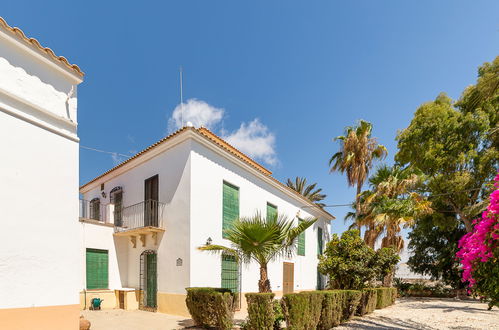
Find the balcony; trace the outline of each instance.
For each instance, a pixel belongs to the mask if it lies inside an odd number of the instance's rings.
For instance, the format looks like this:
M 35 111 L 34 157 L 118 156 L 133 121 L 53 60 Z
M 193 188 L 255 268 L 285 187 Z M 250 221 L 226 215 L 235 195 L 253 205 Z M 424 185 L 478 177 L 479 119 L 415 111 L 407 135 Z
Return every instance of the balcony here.
M 92 201 L 80 199 L 79 202 L 79 217 L 80 221 L 101 224 L 107 224 L 112 225 L 112 220 L 109 216 L 112 212 L 110 205 L 104 205 L 97 201 L 92 200 Z
M 153 234 L 153 238 L 155 241 L 157 237 L 157 233 L 165 231 L 164 227 L 165 217 L 165 210 L 166 204 L 153 200 L 148 200 L 122 208 L 120 214 L 114 210 L 114 226 L 115 236 L 139 236 L 140 240 L 145 239 L 144 235 L 151 233 Z

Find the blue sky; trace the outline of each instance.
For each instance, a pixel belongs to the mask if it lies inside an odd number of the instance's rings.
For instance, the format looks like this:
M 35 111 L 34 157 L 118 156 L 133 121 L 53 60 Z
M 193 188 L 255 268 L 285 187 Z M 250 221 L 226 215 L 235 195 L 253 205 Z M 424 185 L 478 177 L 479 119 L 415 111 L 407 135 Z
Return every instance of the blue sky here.
M 303 176 L 320 185 L 328 195 L 327 204 L 344 204 L 353 201 L 355 191 L 347 186 L 345 176 L 328 173 L 327 160 L 338 148 L 331 138 L 343 133 L 343 128 L 361 118 L 374 123 L 374 135 L 390 150 L 387 162 L 391 162 L 396 151 L 395 132 L 407 126 L 418 105 L 434 98 L 443 90 L 456 99 L 467 85 L 475 83 L 477 66 L 499 55 L 499 1 L 200 1 L 144 1 L 127 4 L 123 2 L 97 1 L 17 1 L 4 2 L 0 13 L 10 25 L 19 26 L 24 32 L 80 66 L 87 76 L 78 89 L 79 134 L 82 145 L 125 154 L 140 150 L 164 136 L 176 126 L 171 114 L 179 103 L 178 69 L 184 67 L 184 100 L 197 99 L 188 106 L 191 115 L 203 113 L 213 130 L 246 149 L 274 172 L 274 176 L 283 181 L 288 177 Z M 81 149 L 80 158 L 80 182 L 84 183 L 114 165 L 117 157 Z M 329 208 L 338 219 L 333 226 L 333 232 L 343 232 L 343 217 L 349 208 Z

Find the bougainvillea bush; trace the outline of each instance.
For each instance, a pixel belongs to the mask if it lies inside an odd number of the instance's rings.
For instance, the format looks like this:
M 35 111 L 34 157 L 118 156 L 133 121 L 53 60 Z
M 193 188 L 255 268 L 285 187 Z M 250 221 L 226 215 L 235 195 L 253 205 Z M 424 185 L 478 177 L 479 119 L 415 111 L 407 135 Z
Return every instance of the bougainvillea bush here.
M 461 238 L 459 242 L 459 250 L 456 255 L 462 265 L 463 271 L 462 275 L 463 281 L 467 282 L 471 292 L 476 295 L 489 302 L 489 309 L 493 306 L 499 306 L 499 173 L 494 180 L 494 185 L 495 189 L 490 196 L 490 203 L 480 218 L 474 221 L 474 227 L 472 232 L 468 233 Z

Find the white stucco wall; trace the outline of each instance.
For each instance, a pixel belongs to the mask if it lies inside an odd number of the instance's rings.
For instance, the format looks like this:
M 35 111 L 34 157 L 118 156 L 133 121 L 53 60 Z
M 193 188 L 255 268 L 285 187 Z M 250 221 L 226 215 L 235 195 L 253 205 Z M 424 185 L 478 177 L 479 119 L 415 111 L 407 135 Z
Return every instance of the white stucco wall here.
M 0 308 L 12 308 L 78 304 L 79 285 L 82 272 L 78 260 L 80 246 L 78 240 L 80 227 L 77 221 L 78 215 L 78 142 L 76 128 L 76 91 L 66 105 L 67 94 L 72 86 L 82 82 L 71 75 L 52 68 L 33 54 L 23 48 L 22 44 L 0 32 L 0 149 L 2 153 L 0 165 L 0 208 L 2 212 L 0 236 L 2 247 L 0 251 Z
M 109 276 L 115 278 L 120 276 L 121 286 L 131 288 L 139 288 L 139 278 L 140 254 L 147 249 L 156 250 L 158 255 L 158 292 L 185 293 L 184 288 L 188 286 L 189 274 L 189 234 L 190 156 L 190 141 L 185 141 L 160 154 L 107 181 L 103 181 L 106 198 L 103 199 L 99 181 L 84 194 L 84 200 L 90 200 L 97 197 L 101 200 L 101 204 L 109 204 L 110 192 L 115 186 L 121 186 L 123 190 L 123 207 L 142 202 L 144 198 L 144 180 L 158 174 L 159 178 L 159 201 L 166 204 L 165 232 L 158 235 L 158 245 L 154 245 L 150 234 L 146 239 L 146 247 L 142 246 L 141 242 L 137 239 L 136 249 L 132 247 L 129 238 L 124 238 L 127 242 L 119 253 L 127 256 L 126 266 L 120 265 L 120 275 L 114 274 Z M 112 231 L 102 238 L 107 246 L 114 245 Z M 183 267 L 176 266 L 176 259 L 180 257 L 183 261 Z M 110 267 L 110 272 L 116 273 L 118 269 Z M 84 250 L 81 255 L 84 261 Z M 110 290 L 117 287 L 112 287 L 110 282 Z M 88 224 L 86 226 L 98 226 Z M 93 248 L 87 244 L 87 248 Z
M 290 197 L 247 171 L 198 143 L 194 141 L 191 159 L 192 173 L 191 206 L 191 286 L 212 286 L 219 287 L 221 283 L 221 257 L 198 251 L 196 247 L 204 245 L 208 237 L 212 238 L 214 244 L 228 245 L 230 242 L 222 238 L 222 196 L 224 180 L 239 187 L 240 217 L 249 217 L 259 211 L 265 216 L 267 202 L 277 206 L 279 214 L 283 214 L 297 222 L 296 216 L 299 211 L 300 218 L 313 217 L 300 201 Z M 289 260 L 278 260 L 270 264 L 268 268 L 272 289 L 276 291 L 282 291 L 283 269 L 283 261 L 294 263 L 294 290 L 311 290 L 316 288 L 317 270 L 317 227 L 322 226 L 324 235 L 324 242 L 328 237 L 328 223 L 322 218 L 312 227 L 307 229 L 305 242 L 306 246 L 305 256 L 296 256 Z M 243 292 L 252 292 L 258 290 L 259 266 L 255 263 L 243 266 L 241 283 Z

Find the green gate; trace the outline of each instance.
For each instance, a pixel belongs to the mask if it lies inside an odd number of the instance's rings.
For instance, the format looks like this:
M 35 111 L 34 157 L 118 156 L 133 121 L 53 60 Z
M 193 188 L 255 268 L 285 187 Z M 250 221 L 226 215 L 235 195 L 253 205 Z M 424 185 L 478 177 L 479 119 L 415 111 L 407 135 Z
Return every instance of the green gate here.
M 142 296 L 140 300 L 140 309 L 151 311 L 155 311 L 157 307 L 157 256 L 156 251 L 150 250 L 146 250 L 141 254 L 140 259 L 140 289 L 142 293 Z

